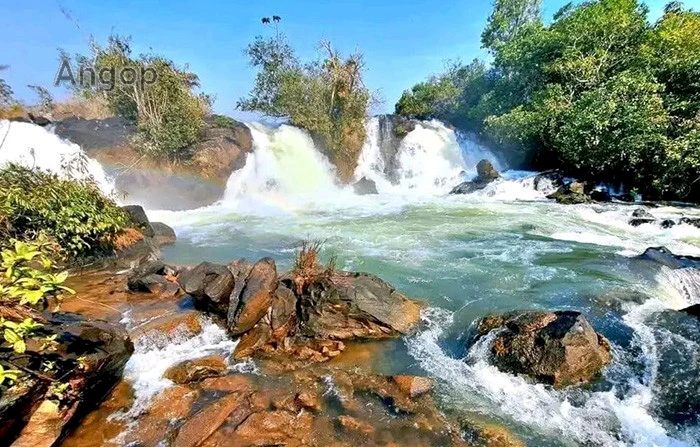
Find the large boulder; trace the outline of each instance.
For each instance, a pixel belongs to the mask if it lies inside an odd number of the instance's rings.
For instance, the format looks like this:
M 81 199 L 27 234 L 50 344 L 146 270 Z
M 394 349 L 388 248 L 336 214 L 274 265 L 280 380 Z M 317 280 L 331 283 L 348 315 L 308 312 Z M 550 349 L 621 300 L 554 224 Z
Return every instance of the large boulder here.
M 611 360 L 609 342 L 601 334 L 597 333 L 579 312 L 569 311 L 559 312 L 517 312 L 486 317 L 479 323 L 477 338 L 484 337 L 492 331 L 497 330 L 490 346 L 493 362 L 498 368 L 508 372 L 527 375 L 545 383 L 551 384 L 558 388 L 573 384 L 584 383 L 593 380 Z
M 680 310 L 683 312 L 687 314 L 695 317 L 699 319 L 700 319 L 700 304 L 695 304 Z
M 421 305 L 397 291 L 389 284 L 372 274 L 337 271 L 326 277 L 322 277 L 308 285 L 299 293 L 300 326 L 303 334 L 317 338 L 338 340 L 384 338 L 411 333 L 419 322 Z M 288 287 L 293 288 L 292 282 L 288 280 Z
M 137 228 L 143 232 L 144 236 L 153 237 L 155 233 L 151 225 L 149 220 L 143 207 L 139 205 L 126 205 L 121 208 L 128 214 L 130 219 L 135 226 Z
M 175 231 L 169 226 L 161 222 L 151 222 L 151 227 L 154 233 L 153 237 L 156 244 L 160 246 L 165 245 L 170 245 L 176 243 L 177 237 Z
M 677 269 L 689 267 L 700 268 L 700 258 L 691 256 L 674 255 L 667 247 L 659 246 L 661 247 L 652 247 L 648 248 L 640 255 L 636 259 L 657 263 L 672 269 Z
M 56 445 L 78 419 L 99 405 L 121 378 L 123 369 L 133 350 L 133 346 L 125 330 L 102 321 L 86 321 L 74 314 L 53 314 L 48 316 L 36 334 L 42 336 L 55 336 L 55 350 L 50 352 L 28 344 L 24 354 L 0 353 L 4 365 L 9 365 L 11 369 L 23 371 L 18 386 L 23 394 L 4 396 L 0 400 L 0 424 L 1 444 L 22 447 L 48 447 Z M 57 384 L 65 389 L 58 394 L 48 386 L 47 376 Z M 55 366 L 49 370 L 42 368 L 49 362 Z M 12 411 L 4 411 L 9 404 Z
M 476 167 L 477 171 L 477 176 L 470 181 L 464 182 L 458 185 L 451 190 L 450 194 L 468 194 L 485 188 L 488 184 L 501 177 L 490 161 L 483 159 L 478 162 Z
M 634 226 L 639 226 L 643 224 L 652 223 L 656 222 L 656 218 L 644 208 L 636 208 L 632 213 L 632 218 L 628 221 L 629 225 Z
M 581 182 L 573 181 L 560 187 L 553 193 L 547 196 L 547 198 L 552 199 L 561 204 L 575 204 L 588 203 L 592 200 L 585 190 L 585 185 Z
M 245 284 L 240 290 L 240 295 L 230 294 L 230 303 L 227 314 L 227 324 L 231 335 L 240 335 L 251 329 L 265 315 L 272 304 L 277 288 L 277 271 L 275 261 L 270 258 L 263 258 L 254 264 L 245 280 Z M 239 290 L 231 290 L 235 293 Z
M 199 306 L 218 314 L 224 315 L 228 312 L 230 296 L 235 284 L 234 276 L 227 266 L 209 262 L 203 262 L 192 269 L 179 274 L 178 281 L 183 290 L 188 294 L 194 298 Z

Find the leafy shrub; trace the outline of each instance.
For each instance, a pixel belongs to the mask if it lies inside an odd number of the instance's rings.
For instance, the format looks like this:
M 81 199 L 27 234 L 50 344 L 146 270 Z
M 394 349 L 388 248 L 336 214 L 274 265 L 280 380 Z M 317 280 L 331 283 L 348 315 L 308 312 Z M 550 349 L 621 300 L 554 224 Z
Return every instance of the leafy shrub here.
M 128 225 L 127 214 L 110 199 L 104 196 L 92 180 L 67 180 L 55 174 L 36 169 L 30 169 L 11 164 L 0 170 L 0 246 L 8 246 L 10 239 L 25 240 L 32 240 L 42 235 L 47 236 L 58 244 L 63 254 L 76 258 L 97 253 L 102 250 L 108 250 L 112 248 L 114 237 Z
M 9 348 L 16 353 L 23 354 L 27 348 L 27 339 L 31 338 L 40 343 L 42 350 L 51 348 L 55 342 L 55 336 L 42 337 L 34 333 L 43 325 L 36 321 L 36 311 L 47 307 L 49 297 L 59 302 L 64 296 L 75 292 L 62 284 L 68 277 L 67 272 L 54 273 L 50 256 L 53 252 L 52 245 L 43 238 L 35 242 L 14 241 L 11 247 L 2 250 L 2 260 L 0 267 L 0 342 L 3 347 Z M 17 382 L 20 371 L 6 369 L 0 364 L 0 384 Z
M 231 128 L 235 127 L 238 123 L 235 119 L 224 115 L 214 114 L 213 117 L 214 121 L 214 125 L 219 128 Z

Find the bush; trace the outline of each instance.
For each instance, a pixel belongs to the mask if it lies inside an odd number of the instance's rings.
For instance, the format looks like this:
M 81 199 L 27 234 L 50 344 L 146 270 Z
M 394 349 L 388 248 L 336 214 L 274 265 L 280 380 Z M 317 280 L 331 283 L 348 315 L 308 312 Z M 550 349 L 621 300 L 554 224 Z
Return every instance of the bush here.
M 93 254 L 112 249 L 114 238 L 128 225 L 128 218 L 125 212 L 110 199 L 105 197 L 92 180 L 71 180 L 62 178 L 55 174 L 36 169 L 30 169 L 11 164 L 0 170 L 0 246 L 7 247 L 11 239 L 24 240 L 33 240 L 43 235 L 53 239 L 60 247 L 62 254 L 75 258 Z

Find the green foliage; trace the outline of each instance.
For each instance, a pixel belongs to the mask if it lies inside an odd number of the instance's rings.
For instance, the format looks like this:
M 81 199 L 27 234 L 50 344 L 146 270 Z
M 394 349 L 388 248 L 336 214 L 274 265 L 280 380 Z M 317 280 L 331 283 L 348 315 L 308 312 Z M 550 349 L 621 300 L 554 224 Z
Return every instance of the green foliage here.
M 214 114 L 212 116 L 214 120 L 214 125 L 219 128 L 232 128 L 237 126 L 238 122 L 234 119 L 230 117 L 224 115 Z
M 695 186 L 700 178 L 700 13 L 686 10 L 677 2 L 669 4 L 660 20 L 652 25 L 647 19 L 647 8 L 637 0 L 594 0 L 575 6 L 568 4 L 557 13 L 548 27 L 536 17 L 537 3 L 523 0 L 498 0 L 481 41 L 494 55 L 493 66 L 470 82 L 456 83 L 458 93 L 446 101 L 440 88 L 451 75 L 451 71 L 431 79 L 429 89 L 420 84 L 398 102 L 397 113 L 444 119 L 464 129 L 475 131 L 500 146 L 528 151 L 541 168 L 560 167 L 582 178 L 621 184 L 638 190 L 648 198 L 678 198 L 700 200 L 700 189 Z
M 514 39 L 523 28 L 539 19 L 540 13 L 541 0 L 495 0 L 494 4 L 494 8 L 488 19 L 487 24 L 481 35 L 481 42 L 483 47 L 495 52 L 503 45 Z
M 199 78 L 186 67 L 179 67 L 172 61 L 158 55 L 144 54 L 133 57 L 130 40 L 113 34 L 103 48 L 94 42 L 91 57 L 78 55 L 76 59 L 81 68 L 90 67 L 97 73 L 110 73 L 110 83 L 92 85 L 86 75 L 79 94 L 88 98 L 97 95 L 104 97 L 109 107 L 114 113 L 138 124 L 139 134 L 136 139 L 137 147 L 142 153 L 154 158 L 178 161 L 190 157 L 187 147 L 198 141 L 205 124 L 203 119 L 211 107 L 211 97 L 195 92 L 199 84 Z M 120 76 L 126 70 L 139 75 L 134 83 L 131 78 Z M 130 82 L 124 82 L 125 77 Z
M 279 34 L 275 37 L 267 39 L 259 36 L 248 47 L 246 51 L 252 66 L 258 69 L 255 85 L 249 96 L 239 100 L 237 107 L 242 110 L 259 112 L 269 116 L 287 119 L 292 124 L 305 129 L 322 138 L 328 150 L 330 158 L 336 165 L 342 178 L 347 179 L 351 177 L 365 136 L 364 124 L 372 95 L 362 82 L 364 66 L 361 54 L 355 53 L 343 58 L 328 42 L 322 42 L 321 46 L 325 53 L 324 59 L 301 64 L 283 35 Z
M 17 382 L 20 371 L 16 370 L 6 369 L 0 364 L 0 385 L 11 384 Z
M 128 216 L 110 199 L 105 197 L 93 181 L 65 179 L 55 174 L 35 169 L 30 169 L 10 164 L 0 170 L 0 247 L 6 247 L 11 239 L 24 240 L 33 240 L 42 235 L 54 240 L 60 247 L 62 253 L 76 258 L 111 249 L 113 238 L 128 225 Z

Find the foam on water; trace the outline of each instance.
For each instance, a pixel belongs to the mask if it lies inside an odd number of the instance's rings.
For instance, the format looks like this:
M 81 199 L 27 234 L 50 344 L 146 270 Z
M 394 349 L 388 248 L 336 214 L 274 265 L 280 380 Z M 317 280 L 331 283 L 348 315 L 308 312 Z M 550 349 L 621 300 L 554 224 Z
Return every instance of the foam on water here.
M 111 194 L 114 190 L 114 183 L 106 174 L 99 162 L 88 157 L 80 146 L 60 138 L 49 129 L 28 123 L 0 120 L 0 167 L 9 163 L 14 163 L 31 168 L 36 167 L 66 177 L 83 179 L 91 177 L 105 194 Z
M 439 380 L 439 389 L 446 404 L 456 409 L 467 408 L 473 411 L 506 415 L 516 423 L 561 440 L 567 445 L 586 444 L 609 446 L 663 446 L 676 447 L 697 445 L 690 439 L 677 439 L 669 435 L 663 425 L 653 417 L 649 409 L 652 396 L 650 383 L 653 379 L 654 351 L 647 349 L 644 353 L 646 362 L 651 364 L 651 371 L 642 382 L 631 378 L 627 393 L 620 398 L 615 391 L 591 392 L 582 390 L 560 391 L 500 371 L 488 363 L 488 345 L 491 340 L 488 336 L 472 346 L 465 360 L 450 357 L 441 347 L 440 339 L 445 330 L 452 325 L 452 313 L 435 308 L 426 310 L 423 315 L 427 328 L 407 341 L 409 351 L 429 374 Z M 654 344 L 653 335 L 644 324 L 645 318 L 657 307 L 656 303 L 631 315 L 626 321 L 635 331 L 638 342 L 644 346 Z

